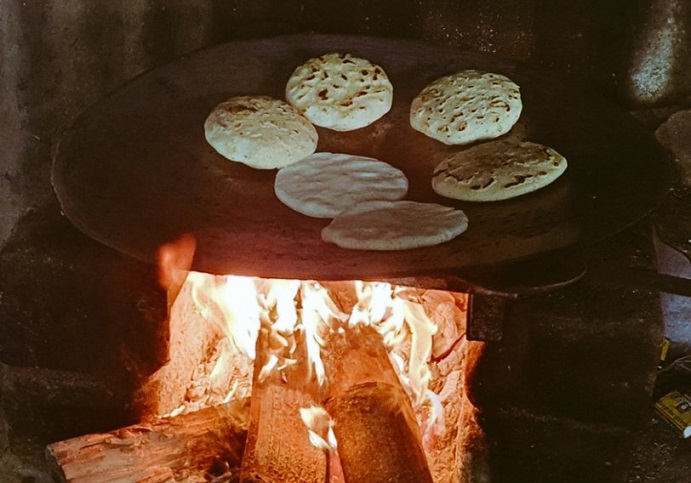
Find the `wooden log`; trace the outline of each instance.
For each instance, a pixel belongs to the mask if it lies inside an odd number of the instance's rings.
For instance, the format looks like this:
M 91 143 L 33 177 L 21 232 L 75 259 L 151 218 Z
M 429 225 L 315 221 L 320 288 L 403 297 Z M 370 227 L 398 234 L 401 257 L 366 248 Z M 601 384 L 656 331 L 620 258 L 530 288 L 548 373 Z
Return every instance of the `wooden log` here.
M 47 448 L 47 457 L 54 468 L 56 478 L 60 481 L 74 483 L 115 482 L 121 483 L 178 481 L 195 482 L 208 481 L 220 475 L 238 474 L 247 432 L 249 406 L 248 401 L 235 401 L 224 405 L 206 408 L 198 411 L 145 424 L 135 425 L 105 433 L 89 434 L 50 444 Z
M 193 297 L 193 283 L 188 282 L 175 290 L 175 298 L 169 290 L 169 313 L 162 329 L 161 340 L 166 346 L 166 363 L 147 378 L 135 395 L 134 404 L 142 419 L 154 418 L 170 413 L 185 403 L 187 390 L 194 378 L 195 369 L 207 360 L 210 349 L 221 336 L 219 328 L 200 314 Z
M 188 278 L 172 299 L 173 294 L 169 290 L 170 308 L 161 339 L 166 348 L 167 362 L 147 378 L 134 396 L 134 406 L 141 420 L 153 419 L 173 412 L 182 406 L 192 409 L 199 406 L 221 403 L 234 383 L 239 383 L 234 393 L 237 398 L 246 397 L 250 394 L 253 363 L 249 357 L 234 348 L 224 354 L 225 368 L 215 380 L 208 377 L 199 379 L 200 374 L 209 375 L 220 354 L 224 353 L 224 345 L 231 345 L 222 328 L 225 323 L 222 311 L 214 301 L 214 292 L 225 283 L 222 277 L 209 274 L 193 274 L 195 280 Z M 197 397 L 197 390 L 202 396 Z
M 324 483 L 327 472 L 327 464 L 325 452 L 311 445 L 307 429 L 300 416 L 299 410 L 319 403 L 319 389 L 316 380 L 309 371 L 304 341 L 297 337 L 298 342 L 295 357 L 297 364 L 284 368 L 280 373 L 274 370 L 266 379 L 260 380 L 259 375 L 269 356 L 269 338 L 267 329 L 263 329 L 258 337 L 247 443 L 243 457 L 240 482 Z M 299 331 L 296 336 L 303 335 Z
M 329 383 L 325 407 L 335 422 L 334 431 L 338 444 L 338 451 L 346 483 L 406 482 L 431 483 L 432 479 L 421 441 L 420 430 L 408 397 L 400 383 L 379 335 L 371 327 L 357 326 L 348 330 L 332 332 L 327 340 L 324 355 L 324 365 Z

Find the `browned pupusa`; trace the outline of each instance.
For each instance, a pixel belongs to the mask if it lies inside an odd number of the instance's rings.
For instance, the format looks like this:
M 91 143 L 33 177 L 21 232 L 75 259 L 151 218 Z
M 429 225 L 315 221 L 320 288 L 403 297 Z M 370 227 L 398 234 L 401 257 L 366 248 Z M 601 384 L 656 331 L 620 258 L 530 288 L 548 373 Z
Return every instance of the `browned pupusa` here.
M 217 152 L 229 160 L 239 162 L 258 169 L 270 169 L 279 168 L 296 162 L 314 153 L 317 147 L 318 133 L 312 124 L 294 108 L 285 102 L 265 95 L 233 97 L 217 105 L 207 117 L 204 126 L 206 140 Z
M 410 111 L 410 123 L 412 127 L 430 137 L 449 145 L 458 145 L 467 144 L 480 140 L 493 139 L 509 131 L 519 118 L 522 110 L 522 102 L 518 85 L 504 75 L 473 70 L 467 70 L 439 78 L 424 88 L 412 101 Z
M 435 192 L 449 198 L 467 201 L 497 201 L 511 198 L 540 189 L 557 179 L 567 169 L 567 160 L 553 149 L 533 142 L 499 141 L 491 141 L 450 155 L 437 166 L 432 177 L 432 186 Z
M 376 121 L 391 109 L 393 97 L 393 87 L 382 67 L 374 64 L 368 60 L 348 54 L 336 53 L 329 53 L 309 60 L 294 70 L 286 85 L 286 100 L 298 109 L 315 125 L 337 131 L 349 131 L 364 127 Z

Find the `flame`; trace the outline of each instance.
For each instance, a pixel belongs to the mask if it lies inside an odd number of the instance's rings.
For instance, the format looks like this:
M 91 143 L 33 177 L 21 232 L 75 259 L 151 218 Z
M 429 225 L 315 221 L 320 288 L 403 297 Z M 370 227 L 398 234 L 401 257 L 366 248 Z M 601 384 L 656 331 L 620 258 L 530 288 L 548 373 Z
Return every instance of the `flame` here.
M 260 295 L 263 319 L 270 324 L 272 329 L 278 333 L 293 333 L 298 320 L 298 315 L 295 300 L 297 294 L 300 287 L 300 281 L 296 280 L 275 280 L 263 279 L 258 281 L 260 285 Z M 275 320 L 272 320 L 271 314 L 275 309 Z
M 256 359 L 256 346 L 260 330 L 266 330 L 269 337 L 269 353 L 258 379 L 263 382 L 274 370 L 280 370 L 298 362 L 292 357 L 296 347 L 296 332 L 301 331 L 305 337 L 309 362 L 320 384 L 325 383 L 325 373 L 320 354 L 324 341 L 319 335 L 320 327 L 332 318 L 345 318 L 330 298 L 327 291 L 316 282 L 302 282 L 298 280 L 266 279 L 238 276 L 213 276 L 196 272 L 189 272 L 188 279 L 194 286 L 192 296 L 200 314 L 218 326 L 235 348 L 252 360 Z M 220 370 L 223 357 L 216 363 Z M 298 299 L 302 303 L 298 309 Z
M 380 336 L 399 379 L 411 402 L 419 425 L 423 446 L 433 467 L 446 468 L 454 455 L 445 449 L 456 433 L 462 373 L 459 365 L 463 357 L 463 299 L 449 292 L 429 291 L 370 281 L 324 282 L 213 275 L 191 271 L 196 241 L 191 236 L 184 236 L 159 250 L 159 281 L 168 291 L 171 328 L 183 336 L 171 340 L 170 362 L 156 373 L 146 393 L 157 416 L 174 416 L 213 405 L 244 399 L 242 407 L 246 408 L 254 382 L 272 378 L 270 383 L 303 384 L 293 376 L 310 378 L 309 400 L 318 404 L 330 388 L 322 358 L 329 350 L 327 340 L 339 341 L 332 333 L 342 334 L 360 324 L 371 327 Z M 299 410 L 310 444 L 325 452 L 330 481 L 344 481 L 334 431 L 334 422 L 322 407 L 310 406 Z M 280 372 L 296 363 L 301 367 L 298 371 Z M 176 350 L 183 342 L 185 351 Z M 309 364 L 299 359 L 307 356 Z M 169 386 L 174 390 L 161 391 Z
M 310 443 L 315 447 L 324 450 L 335 450 L 337 446 L 336 438 L 333 429 L 334 423 L 327 411 L 323 408 L 319 406 L 311 406 L 308 408 L 302 408 L 299 410 L 301 419 L 307 428 Z
M 229 369 L 230 361 L 230 351 L 226 349 L 227 350 L 221 350 L 220 354 L 209 375 L 209 379 L 212 381 L 216 381 L 224 377 Z M 225 347 L 224 341 L 223 340 L 220 344 Z
M 225 338 L 218 346 L 220 353 L 207 376 L 212 386 L 219 381 L 227 381 L 226 394 L 222 396 L 223 400 L 229 400 L 242 383 L 224 379 L 232 359 L 227 352 L 236 351 L 255 361 L 257 343 L 260 331 L 268 336 L 268 351 L 262 358 L 263 364 L 257 377 L 261 383 L 273 373 L 297 363 L 295 352 L 299 336 L 304 338 L 310 371 L 309 377 L 315 377 L 319 385 L 328 384 L 321 356 L 323 351 L 328 351 L 324 336 L 326 331 L 343 331 L 361 324 L 373 327 L 378 332 L 389 351 L 391 361 L 416 408 L 425 408 L 427 421 L 420 423 L 429 428 L 443 425 L 443 409 L 438 396 L 429 389 L 432 375 L 428 365 L 431 359 L 433 338 L 438 328 L 426 313 L 421 299 L 414 290 L 393 286 L 389 283 L 354 281 L 355 302 L 349 313 L 344 313 L 334 301 L 330 292 L 320 283 L 313 281 L 267 279 L 239 276 L 217 276 L 189 271 L 187 281 L 193 285 L 192 296 L 197 312 L 216 325 Z M 325 416 L 312 409 L 313 414 L 305 424 L 310 428 Z M 328 434 L 319 435 L 326 443 L 318 441 L 317 435 L 311 436 L 318 445 L 329 444 Z M 173 267 L 181 257 L 171 257 L 169 267 Z
M 432 351 L 432 338 L 437 331 L 437 326 L 429 318 L 425 312 L 422 303 L 415 303 L 407 300 L 402 303 L 405 314 L 405 320 L 411 332 L 411 348 L 408 360 L 408 376 L 410 380 L 411 388 L 416 397 L 416 404 L 420 405 L 428 394 L 427 389 L 429 383 L 431 379 L 431 374 L 428 364 Z
M 426 314 L 423 303 L 415 293 L 411 296 L 410 289 L 403 287 L 394 287 L 390 284 L 381 282 L 369 282 L 355 281 L 355 289 L 358 302 L 349 317 L 348 324 L 351 328 L 358 324 L 373 326 L 382 337 L 384 344 L 389 348 L 391 361 L 404 387 L 412 393 L 415 407 L 429 406 L 427 427 L 443 425 L 443 409 L 436 394 L 429 390 L 429 385 L 432 375 L 428 364 L 432 355 L 433 337 L 437 331 L 437 326 Z M 398 353 L 407 347 L 407 359 Z
M 347 319 L 347 315 L 341 312 L 331 298 L 328 291 L 317 282 L 306 282 L 302 284 L 301 295 L 302 300 L 301 321 L 301 326 L 304 331 L 308 357 L 310 361 L 319 385 L 323 385 L 326 381 L 325 370 L 321 358 L 321 349 L 326 344 L 319 332 L 329 326 L 333 320 L 343 322 Z
M 159 283 L 163 288 L 168 289 L 175 286 L 182 286 L 188 273 L 191 268 L 196 248 L 196 240 L 191 234 L 183 234 L 181 237 L 169 243 L 163 245 L 159 248 L 157 256 L 158 265 L 158 279 Z
M 431 434 L 438 435 L 443 433 L 445 425 L 444 410 L 440 396 L 432 391 L 428 389 L 425 392 L 427 399 L 430 403 L 430 411 L 426 426 L 423 430 L 423 433 L 427 433 L 431 429 Z
M 238 276 L 216 276 L 194 272 L 189 272 L 188 279 L 194 286 L 192 297 L 202 315 L 213 323 L 216 323 L 235 348 L 253 360 L 256 356 L 256 342 L 260 327 L 260 308 L 257 292 L 253 278 Z M 222 313 L 222 318 L 213 317 L 214 307 Z

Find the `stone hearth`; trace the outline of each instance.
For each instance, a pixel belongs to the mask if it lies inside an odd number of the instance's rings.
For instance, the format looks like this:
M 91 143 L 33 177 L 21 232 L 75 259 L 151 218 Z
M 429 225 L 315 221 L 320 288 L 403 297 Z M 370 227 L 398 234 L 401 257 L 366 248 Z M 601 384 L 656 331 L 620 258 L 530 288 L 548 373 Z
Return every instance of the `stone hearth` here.
M 581 2 L 531 0 L 450 2 L 446 0 L 365 2 L 301 1 L 148 1 L 117 2 L 97 8 L 81 0 L 66 2 L 3 0 L 0 24 L 0 87 L 7 95 L 0 96 L 0 144 L 2 151 L 0 186 L 0 480 L 10 483 L 53 481 L 43 453 L 49 443 L 84 434 L 112 430 L 137 422 L 131 403 L 132 391 L 163 362 L 161 325 L 166 313 L 165 293 L 157 284 L 156 268 L 121 255 L 81 234 L 62 216 L 49 182 L 51 155 L 60 134 L 85 108 L 137 74 L 191 51 L 233 39 L 299 32 L 348 33 L 422 39 L 544 66 L 577 80 L 628 108 L 680 162 L 680 192 L 690 185 L 691 8 L 682 0 L 642 0 L 634 4 L 614 0 Z M 652 412 L 652 399 L 663 335 L 671 339 L 670 358 L 688 354 L 691 338 L 686 319 L 690 298 L 662 293 L 616 271 L 623 267 L 685 275 L 691 272 L 686 258 L 669 246 L 659 265 L 652 235 L 653 216 L 597 246 L 590 258 L 596 270 L 571 286 L 546 294 L 526 296 L 509 303 L 501 342 L 470 342 L 468 350 L 482 354 L 466 373 L 468 388 L 487 437 L 486 446 L 467 448 L 473 470 L 468 481 L 531 482 L 605 481 L 620 482 L 684 481 L 691 472 L 691 447 Z M 681 230 L 679 250 L 686 251 L 690 235 Z

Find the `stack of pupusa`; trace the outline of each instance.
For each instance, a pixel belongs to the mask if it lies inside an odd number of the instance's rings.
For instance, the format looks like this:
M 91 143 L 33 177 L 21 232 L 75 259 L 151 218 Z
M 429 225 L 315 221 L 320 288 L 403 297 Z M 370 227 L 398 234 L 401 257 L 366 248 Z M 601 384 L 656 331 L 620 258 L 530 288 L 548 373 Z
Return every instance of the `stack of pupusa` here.
M 407 195 L 408 181 L 403 172 L 385 162 L 372 158 L 334 153 L 315 153 L 317 137 L 312 135 L 298 116 L 309 124 L 340 132 L 359 129 L 377 121 L 392 108 L 393 87 L 383 68 L 364 59 L 347 54 L 329 53 L 309 60 L 296 68 L 286 84 L 287 109 L 283 101 L 257 96 L 261 101 L 260 110 L 247 114 L 246 118 L 261 120 L 261 128 L 244 124 L 237 118 L 246 113 L 229 109 L 239 103 L 238 98 L 232 98 L 216 107 L 208 117 L 205 126 L 206 139 L 223 157 L 261 169 L 279 168 L 274 185 L 274 190 L 279 200 L 292 209 L 308 216 L 334 218 L 322 231 L 322 239 L 345 248 L 377 250 L 398 250 L 434 245 L 451 239 L 467 230 L 467 218 L 462 211 L 441 205 L 401 200 Z M 281 162 L 274 160 L 281 149 L 286 154 Z M 267 151 L 271 156 L 271 162 L 261 160 Z M 280 118 L 273 114 L 274 109 L 282 111 Z M 235 145 L 243 146 L 241 157 Z M 298 151 L 302 156 L 296 160 Z M 289 123 L 293 129 L 285 128 Z
M 536 143 L 513 140 L 494 140 L 509 132 L 521 116 L 522 102 L 519 86 L 507 77 L 499 74 L 470 70 L 460 72 L 442 77 L 427 85 L 412 101 L 410 111 L 410 123 L 413 128 L 434 139 L 448 145 L 465 145 L 481 141 L 493 140 L 450 155 L 436 167 L 432 179 L 432 186 L 435 192 L 448 198 L 466 201 L 495 201 L 513 198 L 544 187 L 556 180 L 567 168 L 567 160 L 553 149 Z

